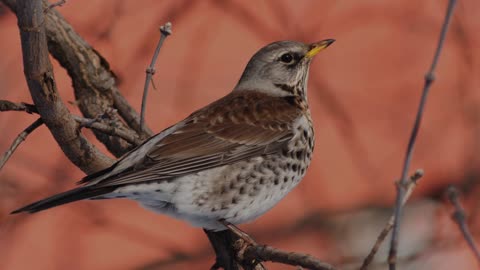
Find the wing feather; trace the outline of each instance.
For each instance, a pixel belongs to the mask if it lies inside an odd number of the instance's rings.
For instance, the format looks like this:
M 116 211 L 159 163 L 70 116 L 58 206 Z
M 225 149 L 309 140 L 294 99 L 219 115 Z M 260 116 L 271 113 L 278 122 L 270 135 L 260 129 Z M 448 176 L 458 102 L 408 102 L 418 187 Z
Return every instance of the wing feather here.
M 118 162 L 118 166 L 127 169 L 109 176 L 98 181 L 90 180 L 92 185 L 100 187 L 116 186 L 153 181 L 161 181 L 233 163 L 251 158 L 274 153 L 280 150 L 293 136 L 292 125 L 295 119 L 301 116 L 302 110 L 284 98 L 268 96 L 257 92 L 247 91 L 253 93 L 232 93 L 224 98 L 196 112 L 181 122 L 181 126 L 165 136 L 161 132 L 158 136 L 164 136 L 148 149 L 143 158 L 130 166 L 121 163 L 129 161 L 128 155 Z

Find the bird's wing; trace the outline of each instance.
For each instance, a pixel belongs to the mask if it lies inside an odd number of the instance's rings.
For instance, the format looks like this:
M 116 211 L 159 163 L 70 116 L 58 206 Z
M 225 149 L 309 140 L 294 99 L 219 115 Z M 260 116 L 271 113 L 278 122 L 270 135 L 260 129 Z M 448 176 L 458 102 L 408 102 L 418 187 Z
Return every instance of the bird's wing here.
M 177 177 L 259 156 L 266 155 L 279 151 L 293 136 L 292 123 L 302 114 L 302 110 L 297 107 L 290 97 L 273 97 L 252 91 L 233 92 L 225 97 L 194 113 L 174 127 L 165 136 L 163 132 L 156 136 L 164 136 L 159 139 L 154 137 L 135 150 L 129 153 L 114 166 L 123 169 L 115 174 L 116 167 L 109 171 L 107 177 L 90 177 L 83 181 L 88 186 L 105 187 L 171 179 Z M 144 147 L 144 154 L 139 155 L 141 147 Z

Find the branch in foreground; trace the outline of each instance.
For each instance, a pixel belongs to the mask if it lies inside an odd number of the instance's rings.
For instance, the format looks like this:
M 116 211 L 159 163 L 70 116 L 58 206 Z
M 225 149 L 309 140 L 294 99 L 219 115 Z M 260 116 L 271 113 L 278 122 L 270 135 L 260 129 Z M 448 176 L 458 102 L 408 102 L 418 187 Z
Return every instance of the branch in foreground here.
M 23 103 L 16 103 L 5 100 L 0 100 L 0 111 L 24 111 L 30 114 L 34 113 L 38 113 L 38 112 L 35 106 L 31 104 Z
M 160 50 L 165 40 L 172 32 L 172 25 L 169 21 L 162 26 L 160 28 L 161 35 L 155 51 L 151 61 L 150 66 L 146 70 L 146 78 L 144 86 L 141 109 L 141 115 L 140 122 L 141 130 L 144 130 L 145 122 L 146 103 L 147 99 L 149 86 L 153 76 L 155 72 L 155 64 L 157 60 Z
M 480 263 L 480 252 L 477 247 L 474 240 L 472 235 L 466 222 L 466 215 L 464 210 L 458 198 L 459 196 L 459 191 L 454 186 L 450 186 L 447 190 L 447 194 L 450 201 L 455 209 L 454 213 L 452 214 L 452 218 L 457 224 L 462 233 L 470 248 L 473 252 L 478 262 Z
M 395 219 L 395 215 L 392 215 L 382 231 L 379 235 L 375 243 L 367 257 L 364 260 L 359 270 L 366 270 L 373 260 L 381 245 L 393 227 Z M 410 175 L 410 180 L 407 185 L 407 189 L 406 193 L 402 202 L 402 206 L 405 205 L 421 177 L 423 177 L 424 173 L 422 169 L 418 169 L 411 177 Z
M 23 58 L 24 74 L 34 103 L 45 124 L 49 129 L 60 147 L 71 162 L 88 174 L 98 171 L 107 167 L 113 163 L 111 159 L 103 154 L 99 149 L 87 140 L 77 129 L 78 125 L 72 117 L 58 93 L 54 77 L 53 68 L 49 59 L 45 29 L 45 18 L 43 12 L 37 12 L 43 10 L 42 1 L 17 1 L 17 11 L 18 24 L 20 31 Z
M 83 127 L 84 127 L 99 131 L 107 135 L 118 137 L 123 139 L 131 144 L 136 146 L 142 143 L 142 140 L 138 136 L 138 135 L 128 130 L 123 130 L 117 127 L 99 122 L 98 123 L 98 119 L 92 119 L 84 118 L 79 116 L 73 115 L 73 118 Z
M 64 5 L 67 1 L 68 0 L 61 0 L 59 1 L 58 1 L 48 5 L 48 7 L 43 11 L 45 12 L 56 7 L 60 7 Z
M 429 90 L 434 80 L 434 74 L 442 49 L 456 2 L 456 0 L 449 0 L 449 3 L 441 31 L 438 43 L 431 66 L 428 72 L 425 76 L 425 82 L 417 114 L 407 148 L 401 176 L 399 183 L 397 183 L 397 193 L 394 214 L 394 223 L 392 236 L 390 244 L 390 248 L 388 260 L 389 268 L 391 270 L 396 270 L 396 262 L 400 224 L 400 220 L 402 212 L 402 203 L 404 200 L 407 188 L 407 177 L 413 153 L 413 151 L 416 139 L 420 126 Z
M 0 161 L 0 170 L 2 169 L 5 164 L 20 144 L 25 140 L 27 136 L 44 123 L 42 119 L 40 117 L 17 136 L 11 145 L 8 149 L 4 154 Z
M 53 56 L 67 71 L 72 80 L 75 93 L 76 103 L 86 118 L 92 118 L 110 108 L 118 109 L 119 114 L 125 122 L 119 122 L 123 129 L 132 129 L 136 132 L 143 138 L 149 137 L 153 134 L 146 126 L 143 133 L 140 129 L 140 118 L 138 114 L 122 95 L 116 85 L 116 76 L 111 70 L 108 62 L 80 36 L 76 32 L 55 9 L 50 9 L 44 15 L 45 20 L 44 25 L 47 35 L 48 49 Z M 117 138 L 111 138 L 98 132 L 94 132 L 97 137 L 107 148 L 112 153 L 117 156 L 120 156 L 131 149 L 131 145 L 124 141 Z M 14 12 L 17 13 L 17 6 L 19 1 L 13 0 L 0 0 Z M 43 0 L 43 8 L 48 7 L 49 3 L 45 0 Z
M 92 119 L 80 117 L 81 116 L 72 115 L 73 119 L 79 124 L 84 127 L 96 130 L 104 133 L 104 134 L 121 138 L 133 145 L 138 145 L 142 143 L 142 141 L 137 134 L 134 133 L 129 130 L 124 130 L 120 127 L 117 127 L 110 125 L 98 122 L 98 119 Z M 0 111 L 24 111 L 28 113 L 34 113 L 39 114 L 35 106 L 35 105 L 30 104 L 22 102 L 21 103 L 17 103 L 5 100 L 0 100 Z

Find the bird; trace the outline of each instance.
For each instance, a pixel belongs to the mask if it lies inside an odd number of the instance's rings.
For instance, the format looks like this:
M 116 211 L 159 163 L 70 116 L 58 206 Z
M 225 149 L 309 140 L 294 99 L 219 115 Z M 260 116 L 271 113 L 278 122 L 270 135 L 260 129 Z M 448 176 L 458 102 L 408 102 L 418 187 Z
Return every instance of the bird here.
M 189 222 L 193 226 L 212 231 L 227 230 L 226 224 L 237 225 L 253 221 L 273 207 L 293 189 L 303 178 L 310 164 L 315 142 L 314 131 L 307 96 L 307 82 L 310 65 L 314 56 L 332 44 L 335 39 L 327 39 L 310 44 L 294 41 L 276 41 L 258 50 L 250 59 L 233 91 L 216 101 L 194 112 L 184 119 L 151 137 L 116 161 L 112 166 L 84 177 L 78 182 L 79 187 L 51 196 L 15 210 L 12 214 L 24 212 L 33 213 L 69 203 L 87 199 L 93 200 L 123 198 L 134 200 L 149 210 Z

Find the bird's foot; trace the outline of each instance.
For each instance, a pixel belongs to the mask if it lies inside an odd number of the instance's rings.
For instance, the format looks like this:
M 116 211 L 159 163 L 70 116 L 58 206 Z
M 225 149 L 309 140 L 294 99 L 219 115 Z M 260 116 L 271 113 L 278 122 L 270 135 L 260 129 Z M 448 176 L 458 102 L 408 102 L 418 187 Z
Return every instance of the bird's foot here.
M 256 241 L 245 232 L 243 231 L 233 224 L 227 221 L 222 219 L 218 221 L 223 224 L 226 227 L 233 233 L 238 237 L 243 240 L 245 244 L 254 246 L 258 246 L 257 245 Z

